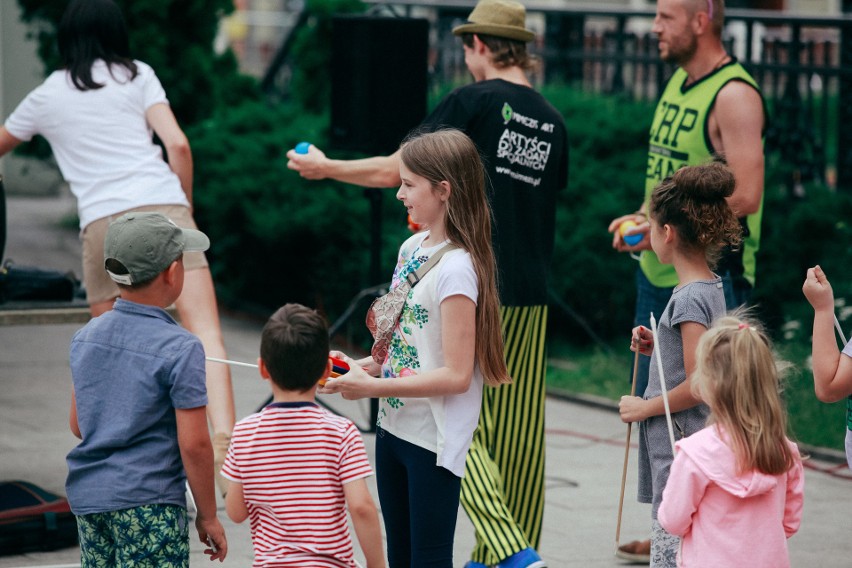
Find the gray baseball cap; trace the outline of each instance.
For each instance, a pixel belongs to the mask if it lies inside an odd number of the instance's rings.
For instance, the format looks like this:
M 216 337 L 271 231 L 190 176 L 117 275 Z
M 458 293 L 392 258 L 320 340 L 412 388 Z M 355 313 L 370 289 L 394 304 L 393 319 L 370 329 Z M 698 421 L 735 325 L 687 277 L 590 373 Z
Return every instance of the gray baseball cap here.
M 110 259 L 117 262 L 125 268 L 126 274 L 116 273 L 107 269 L 109 276 L 118 284 L 131 285 L 150 281 L 163 271 L 184 252 L 206 251 L 210 244 L 209 238 L 203 233 L 197 230 L 180 228 L 165 216 L 159 213 L 143 212 L 129 212 L 109 224 L 104 243 L 104 258 L 105 266 Z

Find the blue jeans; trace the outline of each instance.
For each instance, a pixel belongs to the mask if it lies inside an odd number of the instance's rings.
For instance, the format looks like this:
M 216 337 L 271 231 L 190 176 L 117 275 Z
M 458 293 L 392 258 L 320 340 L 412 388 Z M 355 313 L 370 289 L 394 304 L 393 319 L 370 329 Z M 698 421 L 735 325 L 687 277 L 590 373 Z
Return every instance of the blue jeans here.
M 673 287 L 658 287 L 649 282 L 640 268 L 636 270 L 636 281 L 637 297 L 634 318 L 634 327 L 641 325 L 650 329 L 650 313 L 653 313 L 655 318 L 658 322 L 671 296 Z M 730 271 L 726 271 L 722 276 L 723 290 L 725 297 L 726 309 L 730 310 L 748 303 L 750 299 L 752 287 L 744 278 L 731 275 Z M 647 386 L 650 363 L 650 357 L 639 355 L 637 376 L 636 396 L 643 396 Z
M 730 311 L 742 306 L 749 304 L 751 296 L 752 288 L 751 284 L 742 276 L 732 275 L 730 271 L 721 273 L 726 304 L 726 309 Z
M 376 479 L 382 514 L 386 531 L 389 568 L 430 567 L 453 568 L 453 543 L 459 505 L 461 479 L 445 468 L 437 466 L 435 453 L 400 439 L 379 427 L 376 436 Z

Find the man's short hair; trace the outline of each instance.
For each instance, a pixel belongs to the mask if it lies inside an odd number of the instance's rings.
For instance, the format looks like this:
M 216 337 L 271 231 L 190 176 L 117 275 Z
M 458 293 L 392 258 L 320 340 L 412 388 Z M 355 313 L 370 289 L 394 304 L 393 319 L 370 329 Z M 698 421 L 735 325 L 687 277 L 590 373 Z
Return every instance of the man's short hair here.
M 313 387 L 325 373 L 329 358 L 329 346 L 328 327 L 325 318 L 314 310 L 299 304 L 289 303 L 278 309 L 269 319 L 262 330 L 260 351 L 260 355 L 276 385 L 284 390 L 304 392 Z

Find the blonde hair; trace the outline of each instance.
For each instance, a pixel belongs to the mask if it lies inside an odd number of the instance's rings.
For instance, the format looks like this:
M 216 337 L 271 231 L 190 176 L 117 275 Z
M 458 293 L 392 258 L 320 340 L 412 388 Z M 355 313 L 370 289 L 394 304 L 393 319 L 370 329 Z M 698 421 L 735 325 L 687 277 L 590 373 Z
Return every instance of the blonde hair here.
M 451 188 L 446 210 L 445 227 L 448 240 L 470 254 L 479 285 L 476 313 L 476 358 L 486 384 L 494 386 L 511 382 L 504 359 L 499 302 L 496 284 L 496 264 L 491 241 L 491 211 L 485 194 L 485 173 L 478 150 L 470 138 L 459 130 L 446 129 L 431 133 L 416 134 L 404 141 L 401 147 L 401 161 L 411 172 L 431 182 L 433 189 L 442 181 L 448 182 Z
M 777 475 L 788 471 L 797 460 L 787 441 L 786 432 L 787 428 L 786 413 L 781 400 L 779 378 L 783 364 L 777 363 L 773 354 L 770 340 L 758 322 L 750 318 L 743 309 L 715 321 L 709 330 L 702 335 L 698 343 L 696 368 L 691 379 L 692 392 L 704 400 L 711 409 L 710 423 L 719 424 L 727 435 L 727 442 L 735 454 L 738 471 L 742 473 L 755 469 L 766 474 Z
M 737 247 L 742 239 L 742 227 L 725 199 L 732 195 L 735 187 L 735 179 L 730 169 L 718 159 L 707 164 L 683 167 L 659 183 L 651 194 L 649 214 L 660 226 L 668 224 L 677 230 L 681 247 L 691 250 L 704 252 L 708 265 L 713 269 L 725 246 Z

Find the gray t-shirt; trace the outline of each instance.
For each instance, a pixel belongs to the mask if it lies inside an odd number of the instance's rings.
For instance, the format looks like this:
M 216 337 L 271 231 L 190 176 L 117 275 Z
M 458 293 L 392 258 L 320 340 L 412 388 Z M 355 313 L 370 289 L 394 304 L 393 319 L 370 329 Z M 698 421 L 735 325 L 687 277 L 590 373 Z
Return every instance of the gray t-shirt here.
M 661 358 L 667 392 L 687 380 L 684 365 L 683 341 L 679 325 L 683 323 L 694 322 L 709 328 L 715 319 L 724 315 L 726 308 L 721 278 L 717 277 L 711 280 L 700 280 L 676 287 L 664 311 L 660 314 L 657 329 L 657 339 L 650 367 L 648 386 L 643 396 L 646 400 L 662 395 L 657 357 Z M 662 415 L 649 418 L 640 424 L 639 479 L 638 501 L 652 504 L 652 518 L 656 519 L 657 512 L 673 458 L 666 417 Z M 710 410 L 704 403 L 694 407 L 672 414 L 674 430 L 676 440 L 686 437 L 704 428 Z

